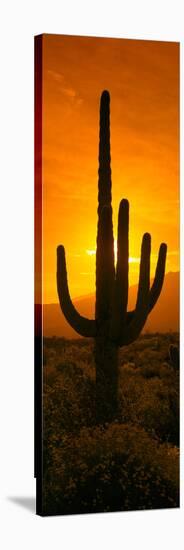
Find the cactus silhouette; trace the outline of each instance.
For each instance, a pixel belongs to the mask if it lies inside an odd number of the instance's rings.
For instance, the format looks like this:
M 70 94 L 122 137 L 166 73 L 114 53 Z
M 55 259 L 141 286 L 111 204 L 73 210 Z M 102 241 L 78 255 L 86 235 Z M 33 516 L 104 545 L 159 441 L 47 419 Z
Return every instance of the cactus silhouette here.
M 146 232 L 142 240 L 139 281 L 137 300 L 134 311 L 127 312 L 128 294 L 129 225 L 129 202 L 125 199 L 121 200 L 119 208 L 118 223 L 117 254 L 117 262 L 115 267 L 114 254 L 114 243 L 111 198 L 111 169 L 110 146 L 110 96 L 108 91 L 103 91 L 100 103 L 100 129 L 99 152 L 98 191 L 98 214 L 96 264 L 96 296 L 95 319 L 88 319 L 80 315 L 75 308 L 71 300 L 68 286 L 64 246 L 59 246 L 57 250 L 57 286 L 60 305 L 63 314 L 74 330 L 83 336 L 95 338 L 96 388 L 96 423 L 111 421 L 117 413 L 118 401 L 118 348 L 129 344 L 137 338 L 143 328 L 149 314 L 156 303 L 160 294 L 164 279 L 167 246 L 163 242 L 160 247 L 154 281 L 150 289 L 150 266 L 151 236 Z

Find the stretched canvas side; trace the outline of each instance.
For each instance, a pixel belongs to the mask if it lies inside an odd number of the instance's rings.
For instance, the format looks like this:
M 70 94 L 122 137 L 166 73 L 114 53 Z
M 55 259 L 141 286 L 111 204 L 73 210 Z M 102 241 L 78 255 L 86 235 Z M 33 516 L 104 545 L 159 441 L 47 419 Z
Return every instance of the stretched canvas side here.
M 34 233 L 35 237 L 34 241 L 35 259 L 35 310 L 34 317 L 35 321 L 34 354 L 35 369 L 34 370 L 34 408 L 35 412 L 34 421 L 34 430 L 35 440 L 34 447 L 35 451 L 34 464 L 34 474 L 36 478 L 36 514 L 42 514 L 42 505 L 43 459 L 43 432 L 42 428 L 43 410 L 43 386 L 42 382 L 43 372 L 43 330 L 42 307 L 42 126 L 43 76 L 42 67 L 43 45 L 43 36 L 35 36 L 34 55 L 35 79 L 34 95 L 35 129 L 35 183 L 34 190 L 35 214 Z

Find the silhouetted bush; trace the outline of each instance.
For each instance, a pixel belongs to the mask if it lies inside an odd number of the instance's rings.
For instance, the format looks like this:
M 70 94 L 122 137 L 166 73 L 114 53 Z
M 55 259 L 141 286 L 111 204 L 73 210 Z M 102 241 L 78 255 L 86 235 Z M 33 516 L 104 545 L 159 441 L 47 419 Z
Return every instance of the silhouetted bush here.
M 116 421 L 103 427 L 95 427 L 95 370 L 92 344 L 86 340 L 70 341 L 55 338 L 44 341 L 45 365 L 43 370 L 44 384 L 44 413 L 43 417 L 44 429 L 44 487 L 46 503 L 45 513 L 73 513 L 98 511 L 148 509 L 178 506 L 178 473 L 179 417 L 179 372 L 174 370 L 169 363 L 164 361 L 171 342 L 177 346 L 178 336 L 156 335 L 156 339 L 149 334 L 141 339 L 147 344 L 145 349 L 140 338 L 120 354 L 118 402 L 119 408 Z
M 149 437 L 144 430 L 129 425 L 111 424 L 106 428 L 82 429 L 78 437 L 67 436 L 61 440 L 60 446 L 53 450 L 53 460 L 55 467 L 51 470 L 44 483 L 45 501 L 45 513 L 61 514 L 76 513 L 103 512 L 121 510 L 142 510 L 175 507 L 179 506 L 178 481 L 178 451 L 166 445 L 160 445 Z
M 173 374 L 172 369 L 165 367 L 161 367 L 159 374 L 154 367 L 150 367 L 150 374 L 147 366 L 146 370 L 142 368 L 136 370 L 130 369 L 121 369 L 119 396 L 119 419 L 122 422 L 129 422 L 144 427 L 147 432 L 156 436 L 163 442 L 167 441 L 175 445 L 179 445 L 179 389 L 178 378 Z

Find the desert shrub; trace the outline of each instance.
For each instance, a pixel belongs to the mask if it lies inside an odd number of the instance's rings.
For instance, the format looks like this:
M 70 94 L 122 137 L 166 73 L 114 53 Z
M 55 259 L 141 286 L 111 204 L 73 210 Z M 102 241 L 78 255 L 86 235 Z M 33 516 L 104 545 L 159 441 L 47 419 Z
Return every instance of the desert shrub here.
M 44 368 L 44 378 L 50 386 L 51 385 L 52 385 L 57 377 L 57 371 L 54 365 L 50 364 L 51 365 L 47 364 Z
M 158 364 L 159 363 L 153 363 L 153 362 L 142 366 L 140 370 L 139 369 L 139 374 L 145 378 L 150 379 L 148 378 L 159 377 L 160 367 Z
M 148 366 L 146 370 L 142 368 L 138 369 L 122 368 L 120 372 L 119 403 L 119 420 L 122 422 L 129 422 L 144 427 L 147 432 L 156 436 L 162 441 L 167 441 L 175 445 L 179 445 L 179 387 L 177 378 L 171 369 L 166 367 L 161 367 L 161 375 L 152 365 L 149 372 Z
M 88 364 L 92 362 L 94 360 L 93 357 L 93 350 L 88 346 L 84 347 L 84 345 L 82 348 L 78 348 L 76 358 L 81 361 Z
M 150 383 L 139 405 L 138 413 L 139 419 L 139 423 L 150 433 L 154 434 L 161 440 L 171 442 L 177 446 L 179 443 L 179 407 L 178 394 L 174 388 L 165 386 L 162 381 L 154 379 Z
M 160 363 L 156 361 L 148 361 L 147 363 L 140 367 L 138 371 L 137 372 L 138 375 L 142 376 L 147 379 L 156 377 L 159 378 L 166 378 L 170 384 L 171 380 L 175 385 L 176 379 L 176 378 L 174 374 L 170 365 L 162 362 Z
M 78 377 L 82 376 L 82 370 L 80 365 L 76 364 L 76 362 L 72 361 L 65 360 L 57 364 L 56 367 L 57 372 L 58 372 L 64 375 L 66 379 L 67 378 L 71 378 L 70 379 L 75 376 Z
M 167 445 L 160 445 L 148 436 L 144 430 L 130 425 L 122 425 L 114 423 L 104 428 L 82 429 L 78 437 L 66 436 L 60 441 L 60 446 L 52 448 L 52 461 L 44 480 L 45 506 L 44 514 L 55 514 L 82 513 L 124 510 L 140 510 L 175 507 L 179 506 L 178 481 L 178 451 L 171 450 Z
M 63 433 L 68 432 L 76 433 L 83 426 L 91 426 L 94 422 L 95 400 L 95 382 L 80 366 L 73 363 L 69 364 L 60 363 L 55 370 L 57 376 L 52 376 L 51 380 L 47 375 L 44 387 L 44 397 L 43 401 L 44 411 L 44 428 L 45 438 L 49 439 L 49 435 L 53 433 L 58 440 Z
M 57 380 L 55 379 L 52 385 L 44 385 L 43 414 L 44 455 L 43 456 L 45 473 L 49 472 L 53 462 L 53 450 L 57 451 L 60 445 L 61 440 L 69 433 L 73 437 L 78 433 L 83 426 L 90 426 L 94 424 L 95 408 L 95 383 L 88 378 L 81 377 L 73 381 L 69 379 L 63 383 L 63 379 L 61 375 Z

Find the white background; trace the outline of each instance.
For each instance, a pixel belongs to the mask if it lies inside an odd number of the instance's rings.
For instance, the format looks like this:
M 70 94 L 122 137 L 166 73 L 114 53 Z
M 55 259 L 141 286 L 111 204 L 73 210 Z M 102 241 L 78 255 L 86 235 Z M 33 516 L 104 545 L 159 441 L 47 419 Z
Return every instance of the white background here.
M 2 550 L 11 548 L 32 549 L 42 545 L 44 549 L 50 548 L 103 550 L 123 548 L 142 550 L 161 548 L 182 548 L 184 510 L 177 510 L 65 517 L 43 518 L 34 515 L 35 482 L 33 478 L 33 296 L 33 35 L 44 32 L 62 34 L 74 34 L 167 40 L 184 41 L 184 32 L 182 8 L 183 1 L 158 0 L 127 0 L 115 1 L 102 0 L 46 1 L 7 0 L 1 4 L 0 37 L 1 41 L 0 86 L 0 128 L 1 132 L 0 159 L 0 211 L 1 235 L 0 256 L 0 317 L 1 321 L 0 336 L 1 371 L 0 376 L 0 468 L 0 542 Z M 182 307 L 181 337 L 184 328 Z M 182 59 L 182 91 L 184 73 Z M 184 411 L 182 398 L 182 408 L 181 421 Z M 181 474 L 184 472 L 182 457 Z M 184 381 L 182 372 L 181 388 Z M 183 191 L 181 201 L 183 211 Z M 183 283 L 181 301 L 183 303 Z M 182 503 L 183 499 L 183 486 L 182 482 Z

